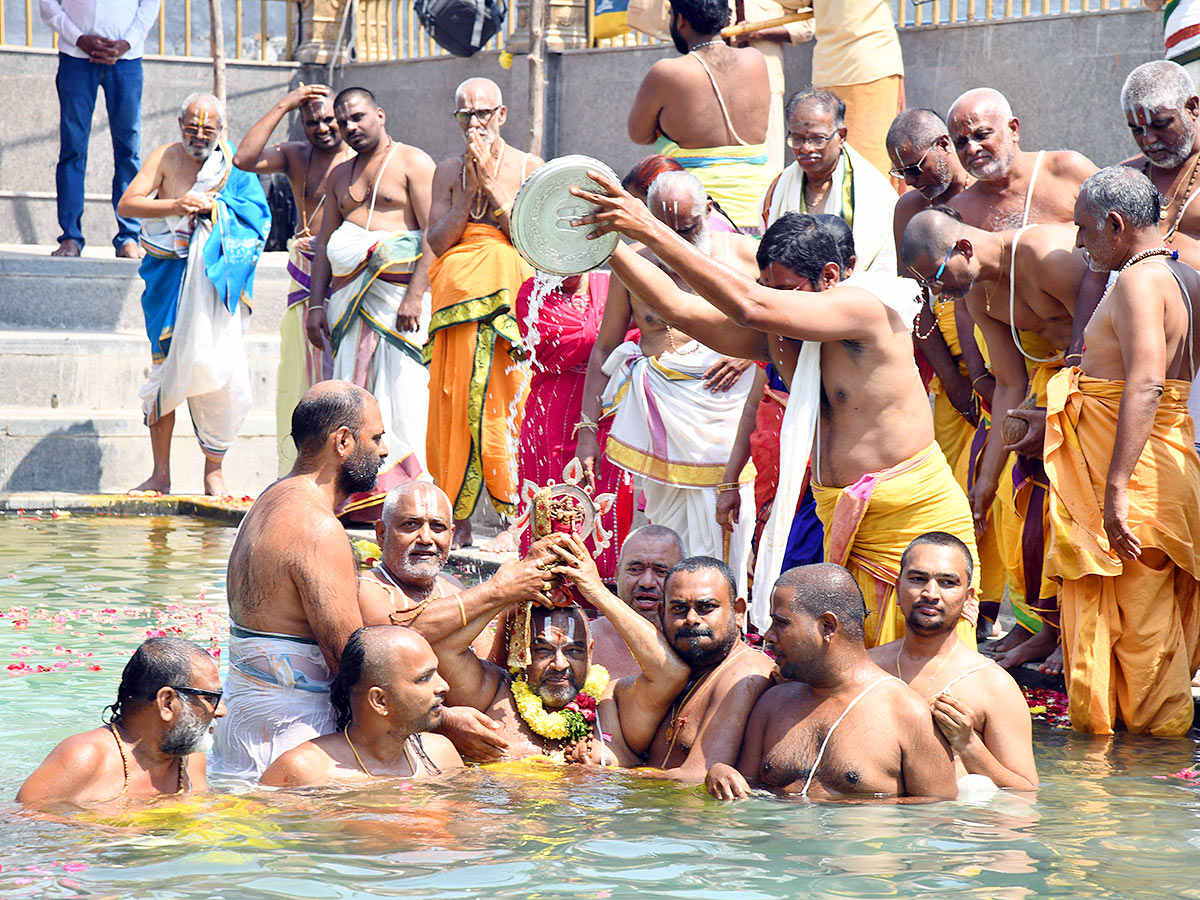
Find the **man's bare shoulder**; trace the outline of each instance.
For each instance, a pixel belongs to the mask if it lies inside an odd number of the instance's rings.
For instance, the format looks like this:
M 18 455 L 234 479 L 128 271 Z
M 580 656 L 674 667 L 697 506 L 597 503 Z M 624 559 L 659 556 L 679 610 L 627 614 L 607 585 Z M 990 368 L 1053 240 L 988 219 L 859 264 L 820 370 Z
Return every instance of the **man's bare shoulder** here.
M 282 787 L 324 784 L 328 782 L 337 763 L 331 752 L 331 742 L 336 739 L 344 740 L 339 732 L 305 742 L 279 756 L 262 774 L 260 782 L 265 785 Z
M 451 741 L 446 737 L 440 734 L 428 732 L 422 732 L 419 736 L 424 750 L 437 767 L 444 771 L 448 769 L 461 768 L 464 764 L 460 753 Z
M 1146 156 L 1139 154 L 1123 160 L 1120 164 L 1122 166 L 1141 169 L 1146 165 L 1147 161 Z
M 909 190 L 898 198 L 894 211 L 894 221 L 898 223 L 902 222 L 906 223 L 919 212 L 930 207 L 930 203 L 919 191 Z M 951 198 L 947 205 L 952 204 L 955 198 Z
M 399 149 L 398 156 L 400 161 L 406 167 L 415 167 L 435 169 L 436 165 L 431 156 L 425 150 L 410 144 L 404 144 Z
M 98 765 L 111 753 L 116 750 L 116 745 L 111 731 L 106 727 L 100 727 L 70 736 L 61 741 L 51 752 L 46 761 L 54 760 L 55 764 L 82 769 Z
M 738 267 L 752 277 L 757 277 L 759 271 L 757 263 L 757 252 L 759 245 L 759 240 L 742 234 L 729 233 L 728 237 L 730 253 L 730 261 L 738 263 Z
M 755 706 L 754 713 L 760 716 L 767 716 L 769 720 L 771 716 L 784 712 L 792 704 L 807 701 L 811 695 L 811 687 L 803 682 L 785 681 L 769 687 L 759 698 Z
M 115 758 L 111 761 L 119 780 L 120 774 L 115 759 L 117 749 L 112 736 L 106 728 L 98 728 L 90 731 L 70 736 L 57 744 L 21 787 L 16 797 L 17 802 L 34 804 L 59 800 L 73 800 L 82 801 L 91 799 L 88 786 L 101 782 L 110 754 Z
M 868 649 L 867 654 L 875 664 L 888 671 L 892 668 L 903 646 L 903 637 L 891 642 Z
M 719 682 L 719 689 L 732 687 L 747 679 L 764 679 L 769 681 L 776 668 L 775 662 L 764 652 L 755 648 L 749 648 L 731 663 L 726 671 L 722 673 Z
M 1072 150 L 1059 150 L 1055 151 L 1047 151 L 1045 158 L 1048 169 L 1052 174 L 1081 183 L 1097 171 L 1097 166 L 1083 154 Z

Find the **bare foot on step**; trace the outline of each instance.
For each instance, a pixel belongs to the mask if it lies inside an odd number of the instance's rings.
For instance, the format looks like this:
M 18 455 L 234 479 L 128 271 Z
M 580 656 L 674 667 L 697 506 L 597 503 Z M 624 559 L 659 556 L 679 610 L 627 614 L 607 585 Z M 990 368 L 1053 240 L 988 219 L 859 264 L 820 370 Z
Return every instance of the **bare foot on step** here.
M 1055 676 L 1060 676 L 1063 674 L 1064 666 L 1061 642 L 1038 668 L 1044 674 Z
M 152 474 L 152 476 L 128 492 L 129 495 L 134 495 L 152 493 L 169 494 L 171 484 L 169 475 Z
M 1058 634 L 1055 629 L 1044 626 L 1040 632 L 1031 635 L 1017 646 L 995 658 L 997 663 L 1007 669 L 1015 668 L 1027 662 L 1035 662 L 1044 660 L 1053 653 L 1057 645 Z M 1013 630 L 1022 630 L 1019 626 Z

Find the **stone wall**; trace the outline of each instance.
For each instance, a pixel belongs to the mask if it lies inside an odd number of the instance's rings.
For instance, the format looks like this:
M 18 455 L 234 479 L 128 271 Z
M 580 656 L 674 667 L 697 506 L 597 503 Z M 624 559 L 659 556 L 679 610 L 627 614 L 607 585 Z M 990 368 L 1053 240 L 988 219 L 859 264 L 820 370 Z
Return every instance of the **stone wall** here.
M 986 83 L 1006 92 L 1023 124 L 1023 145 L 1029 148 L 1075 148 L 1102 164 L 1118 161 L 1135 151 L 1117 107 L 1121 82 L 1133 66 L 1162 55 L 1161 19 L 1149 10 L 1133 9 L 1044 18 L 906 29 L 900 33 L 907 67 L 906 88 L 908 106 L 930 106 L 943 112 L 962 90 Z M 0 91 L 19 100 L 0 148 L 0 242 L 50 243 L 56 235 L 53 195 L 57 145 L 56 54 L 47 50 L 0 49 Z M 576 50 L 549 55 L 545 148 L 548 156 L 588 152 L 623 172 L 646 152 L 628 142 L 625 129 L 629 104 L 644 74 L 656 60 L 675 53 L 670 46 Z M 336 86 L 359 84 L 373 89 L 388 112 L 391 134 L 440 158 L 461 151 L 461 135 L 450 114 L 454 87 L 466 77 L 483 73 L 499 82 L 510 104 L 506 137 L 516 146 L 527 146 L 527 62 L 519 56 L 510 70 L 501 69 L 496 53 L 485 53 L 468 60 L 453 57 L 357 64 L 335 75 Z M 149 57 L 146 62 L 142 152 L 177 137 L 175 122 L 181 98 L 212 83 L 209 62 Z M 325 70 L 289 63 L 229 63 L 230 133 L 235 141 L 286 90 L 302 81 L 325 80 Z M 106 115 L 98 102 L 88 172 L 85 232 L 92 243 L 107 243 L 113 231 L 111 212 L 106 209 L 111 174 Z M 800 45 L 785 55 L 789 91 L 807 85 L 811 70 L 811 46 Z

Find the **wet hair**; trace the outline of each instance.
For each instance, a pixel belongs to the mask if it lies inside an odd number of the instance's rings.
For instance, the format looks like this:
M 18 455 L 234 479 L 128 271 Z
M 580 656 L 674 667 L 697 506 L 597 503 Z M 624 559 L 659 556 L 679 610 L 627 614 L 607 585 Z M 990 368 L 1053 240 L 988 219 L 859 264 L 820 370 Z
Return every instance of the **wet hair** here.
M 622 544 L 618 558 L 618 565 L 625 554 L 625 549 L 634 538 L 646 537 L 670 540 L 677 548 L 681 558 L 686 556 L 686 549 L 679 534 L 669 527 L 658 524 L 650 523 L 634 530 L 628 534 Z
M 945 121 L 939 113 L 929 108 L 919 107 L 905 110 L 895 117 L 886 135 L 886 147 L 891 152 L 902 142 L 907 141 L 917 148 L 926 148 L 932 145 L 939 137 L 948 136 L 948 129 Z
M 649 188 L 658 175 L 671 171 L 679 172 L 684 171 L 684 167 L 675 159 L 664 155 L 651 155 L 644 158 L 634 165 L 622 180 L 622 187 L 629 192 L 635 190 L 640 194 L 644 196 L 648 194 Z
M 970 584 L 974 571 L 974 560 L 971 552 L 967 545 L 959 538 L 946 532 L 936 531 L 923 534 L 911 541 L 902 554 L 899 567 L 902 574 L 904 570 L 910 553 L 917 546 L 933 546 L 956 549 L 962 554 L 965 563 L 966 583 Z
M 763 236 L 756 252 L 756 261 L 760 269 L 766 269 L 772 262 L 776 262 L 816 285 L 826 264 L 833 262 L 839 264 L 842 257 L 842 249 L 830 229 L 822 225 L 814 215 L 790 212 L 783 215 L 771 225 Z
M 342 729 L 349 725 L 352 719 L 352 714 L 350 698 L 353 690 L 363 679 L 367 649 L 366 634 L 370 627 L 390 627 L 388 626 L 365 626 L 355 630 L 347 641 L 340 658 L 338 673 L 330 686 L 330 702 L 335 714 L 335 723 L 338 730 Z
M 673 566 L 668 572 L 663 583 L 663 592 L 665 596 L 672 577 L 679 572 L 694 572 L 717 571 L 723 576 L 729 591 L 729 599 L 731 603 L 738 597 L 738 589 L 734 572 L 726 563 L 713 557 L 705 556 L 693 556 L 685 559 Z
M 818 89 L 810 85 L 809 87 L 794 93 L 788 98 L 785 110 L 785 122 L 790 121 L 795 111 L 803 104 L 811 103 L 817 106 L 821 111 L 831 115 L 834 129 L 839 129 L 844 126 L 846 107 L 845 102 L 831 92 Z
M 186 97 L 180 109 L 179 118 L 183 119 L 191 107 L 197 104 L 214 107 L 217 112 L 218 124 L 224 124 L 225 114 L 224 106 L 216 96 L 206 92 L 193 92 Z
M 821 227 L 827 229 L 836 242 L 840 255 L 841 276 L 843 280 L 847 275 L 852 260 L 856 255 L 852 229 L 840 216 L 829 214 L 818 214 L 814 216 Z
M 1180 111 L 1184 109 L 1187 102 L 1197 92 L 1192 78 L 1184 67 L 1172 61 L 1160 59 L 1142 64 L 1133 70 L 1125 80 L 1120 96 L 1123 111 L 1133 111 L 1139 108 L 1149 111 L 1171 110 Z
M 866 611 L 862 592 L 854 578 L 844 567 L 830 563 L 821 563 L 793 568 L 784 572 L 775 583 L 775 588 L 785 588 L 793 591 L 789 606 L 793 611 L 801 611 L 815 618 L 831 611 L 837 618 L 841 629 L 847 637 L 862 640 L 864 636 L 864 626 Z
M 1133 228 L 1146 228 L 1159 225 L 1162 196 L 1147 176 L 1138 170 L 1127 166 L 1117 165 L 1101 169 L 1084 181 L 1078 192 L 1084 207 L 1097 221 L 1101 221 L 1111 212 L 1116 212 Z
M 355 99 L 362 99 L 368 102 L 372 108 L 378 108 L 378 104 L 374 94 L 369 90 L 363 87 L 356 86 L 352 86 L 342 89 L 336 96 L 333 104 L 335 108 L 345 102 Z
M 211 659 L 204 649 L 194 642 L 179 637 L 162 636 L 148 639 L 137 648 L 123 670 L 116 701 L 105 709 L 102 719 L 107 725 L 119 721 L 129 709 L 154 700 L 163 686 L 189 686 L 194 665 L 198 659 Z
M 668 171 L 660 174 L 652 181 L 647 192 L 647 206 L 657 202 L 664 193 L 676 196 L 683 194 L 688 195 L 692 202 L 692 214 L 704 217 L 707 197 L 703 184 L 692 174 L 685 171 Z
M 300 454 L 318 453 L 331 433 L 344 426 L 357 436 L 361 432 L 364 416 L 364 402 L 361 393 L 347 382 L 342 389 L 331 389 L 308 393 L 302 398 L 293 411 L 291 423 L 291 435 Z
M 715 34 L 729 24 L 731 12 L 727 0 L 670 0 L 671 13 L 681 15 L 698 35 L 703 36 Z

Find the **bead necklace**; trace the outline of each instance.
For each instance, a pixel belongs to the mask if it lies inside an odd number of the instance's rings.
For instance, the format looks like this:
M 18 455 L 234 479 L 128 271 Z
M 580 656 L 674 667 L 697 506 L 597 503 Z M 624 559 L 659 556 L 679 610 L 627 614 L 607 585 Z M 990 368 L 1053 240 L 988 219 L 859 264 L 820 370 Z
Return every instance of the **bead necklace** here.
M 707 46 L 721 44 L 725 43 L 724 39 L 718 38 L 694 45 L 689 49 L 689 53 L 694 52 L 699 49 Z
M 1187 201 L 1192 191 L 1197 175 L 1197 169 L 1200 164 L 1200 154 L 1192 165 L 1186 189 L 1180 202 L 1179 209 L 1173 222 L 1167 231 L 1164 240 L 1169 242 L 1174 236 L 1187 206 Z M 1178 197 L 1178 186 L 1169 202 L 1160 212 L 1160 219 L 1165 220 L 1171 207 L 1175 204 Z
M 1085 329 L 1107 297 L 1115 287 L 1121 274 L 1127 269 L 1140 262 L 1155 256 L 1168 256 L 1174 260 L 1178 260 L 1178 251 L 1163 246 L 1142 251 L 1129 259 L 1117 271 L 1117 277 L 1112 279 L 1089 316 L 1088 321 L 1085 325 Z
M 671 352 L 680 355 L 689 355 L 698 351 L 701 346 L 697 343 L 689 349 L 681 352 L 678 350 L 673 337 L 673 328 L 668 324 L 664 323 L 666 329 L 668 344 Z
M 920 314 L 914 319 L 913 332 L 914 336 L 919 340 L 923 341 L 927 340 L 938 327 L 939 323 L 939 318 L 937 312 L 933 310 L 930 302 L 931 296 L 927 289 L 924 289 L 923 310 L 927 310 L 932 316 L 932 324 L 923 335 L 919 329 Z
M 469 217 L 473 220 L 479 220 L 487 216 L 488 201 L 487 192 L 477 187 L 475 195 L 472 199 L 472 206 Z M 497 158 L 496 164 L 491 173 L 492 178 L 497 177 L 507 150 L 507 145 L 502 138 L 496 137 L 501 143 L 500 153 Z M 465 164 L 461 174 L 462 188 L 466 188 Z

